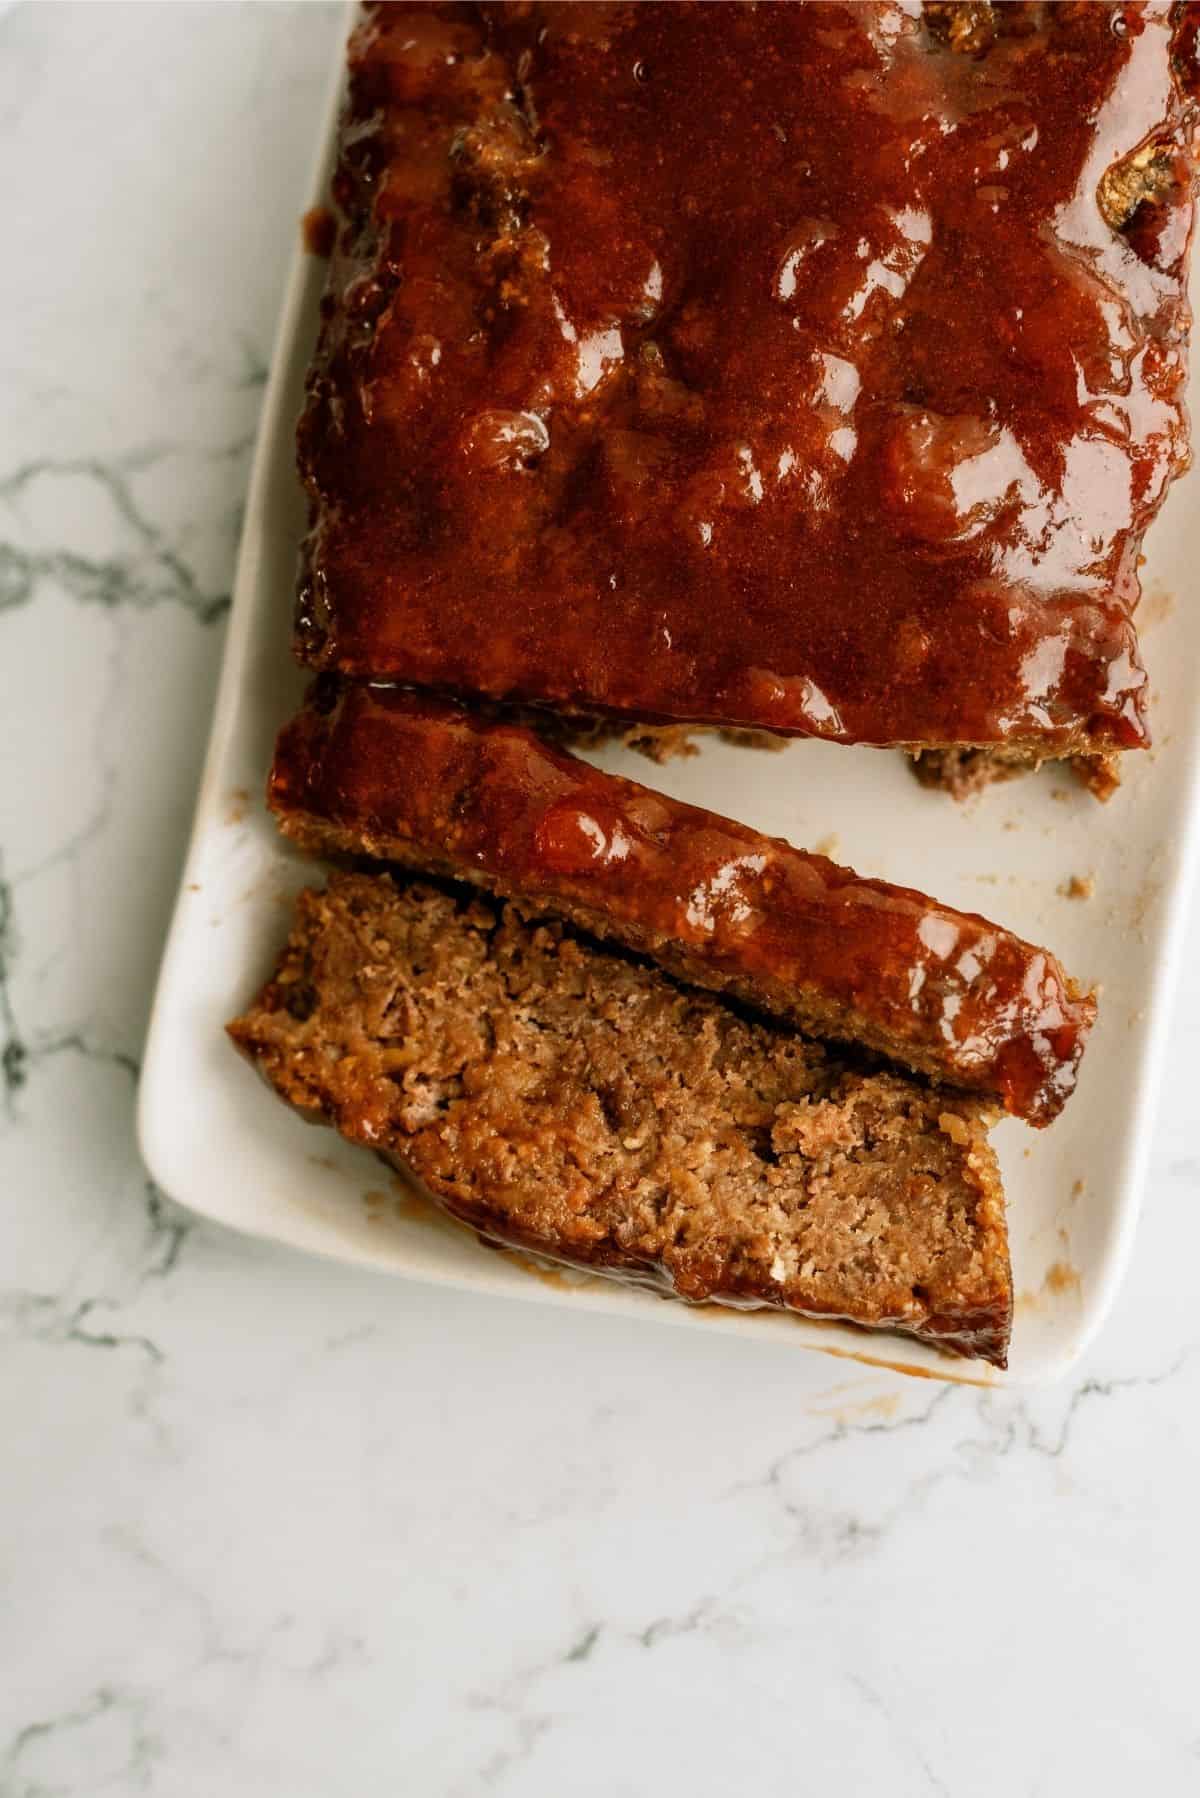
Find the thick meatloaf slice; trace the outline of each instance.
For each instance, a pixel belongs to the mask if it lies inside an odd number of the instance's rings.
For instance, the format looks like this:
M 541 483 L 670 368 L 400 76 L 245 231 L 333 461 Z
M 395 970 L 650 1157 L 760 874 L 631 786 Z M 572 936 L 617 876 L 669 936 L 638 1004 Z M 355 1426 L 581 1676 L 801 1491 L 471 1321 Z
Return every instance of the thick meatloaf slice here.
M 1184 404 L 1196 34 L 1186 7 L 1085 4 L 873 4 L 393 5 L 370 7 L 350 46 L 350 86 L 334 192 L 341 220 L 299 443 L 311 521 L 297 611 L 296 648 L 313 667 L 648 723 L 708 723 L 911 748 L 993 746 L 1037 756 L 1117 752 L 1146 742 L 1145 682 L 1134 624 L 1142 536 L 1188 455 Z
M 829 860 L 595 768 L 523 727 L 430 696 L 380 687 L 353 686 L 340 692 L 318 685 L 307 707 L 279 736 L 268 799 L 285 833 L 310 850 L 375 857 L 468 880 L 567 917 L 593 935 L 623 943 L 691 982 L 730 993 L 821 1037 L 858 1042 L 920 1072 L 1000 1099 L 1007 1109 L 1039 1125 L 1051 1120 L 1072 1090 L 1096 1003 L 1070 980 L 1054 957 L 979 916 L 955 911 L 916 891 L 861 877 Z
M 563 923 L 526 917 L 518 907 L 387 876 L 334 875 L 326 891 L 301 894 L 292 933 L 270 982 L 230 1034 L 284 1100 L 415 1175 L 444 1209 L 493 1239 L 643 1282 L 687 1301 L 777 1307 L 911 1333 L 952 1352 L 1004 1364 L 1010 1326 L 1011 1286 L 1002 1196 L 983 1106 L 892 1072 L 866 1070 L 852 1057 L 745 1015 L 717 997 L 682 987 L 644 961 L 582 939 Z

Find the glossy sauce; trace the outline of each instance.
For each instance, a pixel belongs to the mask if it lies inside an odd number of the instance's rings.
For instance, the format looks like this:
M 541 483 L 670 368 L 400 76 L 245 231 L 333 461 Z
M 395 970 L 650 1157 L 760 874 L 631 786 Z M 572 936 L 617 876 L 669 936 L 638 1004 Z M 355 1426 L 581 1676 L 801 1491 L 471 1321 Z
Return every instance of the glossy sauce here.
M 1000 1098 L 1010 1110 L 1037 1123 L 1049 1122 L 1072 1091 L 1096 1004 L 1074 987 L 1054 957 L 975 914 L 957 912 L 914 890 L 867 879 L 824 858 L 590 766 L 524 729 L 438 699 L 392 688 L 357 686 L 316 696 L 279 738 L 269 797 L 285 828 L 314 846 L 360 852 L 466 878 L 567 916 L 584 928 L 645 953 L 692 983 L 730 992 L 819 1035 L 860 1042 L 924 1072 Z
M 1145 741 L 1144 683 L 1133 626 L 1140 535 L 1186 456 L 1184 256 L 1192 218 L 1188 144 L 1195 31 L 1162 4 L 971 7 L 967 33 L 913 4 L 392 6 L 372 11 L 351 44 L 352 87 L 334 193 L 344 218 L 300 440 L 313 520 L 298 611 L 297 647 L 316 666 L 639 717 L 736 722 L 845 741 L 1127 747 Z M 1171 169 L 1166 190 L 1114 225 L 1097 199 L 1106 171 L 1149 144 Z

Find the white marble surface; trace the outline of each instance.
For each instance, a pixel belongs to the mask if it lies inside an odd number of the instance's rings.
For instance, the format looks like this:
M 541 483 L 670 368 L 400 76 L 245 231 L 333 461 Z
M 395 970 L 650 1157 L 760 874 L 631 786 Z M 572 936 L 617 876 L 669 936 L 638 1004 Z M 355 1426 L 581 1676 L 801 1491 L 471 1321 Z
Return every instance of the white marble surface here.
M 145 1019 L 204 743 L 256 410 L 340 13 L 322 6 L 23 6 L 0 15 L 0 165 L 5 233 L 0 301 L 0 1042 L 8 1085 L 0 1118 L 0 1793 L 5 1798 L 214 1798 L 501 1794 L 506 1798 L 832 1790 L 903 1797 L 1200 1791 L 1196 1637 L 1200 1378 L 1200 1133 L 1194 1087 L 1200 1044 L 1200 926 L 1190 939 L 1140 1238 L 1124 1294 L 1094 1353 L 1063 1387 L 1022 1399 L 908 1381 L 825 1359 L 371 1279 L 191 1223 L 148 1185 L 133 1142 L 133 1095 Z

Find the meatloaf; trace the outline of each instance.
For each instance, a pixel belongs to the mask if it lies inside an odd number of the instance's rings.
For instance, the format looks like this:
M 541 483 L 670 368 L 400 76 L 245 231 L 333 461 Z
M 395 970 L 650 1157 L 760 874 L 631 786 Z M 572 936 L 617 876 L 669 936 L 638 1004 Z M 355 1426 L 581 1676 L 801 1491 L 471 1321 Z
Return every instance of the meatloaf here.
M 301 894 L 291 936 L 263 993 L 230 1028 L 234 1040 L 287 1102 L 415 1175 L 441 1207 L 488 1237 L 654 1286 L 679 1298 L 745 1307 L 773 1306 L 907 1332 L 951 1352 L 1004 1364 L 1013 1304 L 1003 1205 L 983 1104 L 806 1041 L 795 1032 L 743 1014 L 726 1000 L 682 986 L 643 961 L 512 904 L 385 875 L 334 874 L 326 891 Z
M 299 443 L 311 514 L 295 625 L 298 653 L 314 667 L 653 723 L 705 723 L 876 744 L 1100 756 L 1146 743 L 1145 681 L 1134 625 L 1142 535 L 1188 455 L 1184 400 L 1196 54 L 1190 9 L 1161 4 L 880 4 L 371 5 L 354 36 L 334 192 L 340 223 Z
M 472 881 L 568 918 L 592 935 L 641 951 L 691 983 L 733 994 L 820 1037 L 855 1041 L 937 1079 L 985 1094 L 1037 1125 L 1050 1121 L 1072 1090 L 1096 1003 L 1070 980 L 1054 956 L 975 914 L 959 912 L 916 891 L 861 877 L 827 859 L 593 767 L 524 727 L 433 696 L 376 686 L 333 687 L 318 681 L 307 706 L 279 736 L 268 799 L 286 835 L 317 852 L 377 858 Z

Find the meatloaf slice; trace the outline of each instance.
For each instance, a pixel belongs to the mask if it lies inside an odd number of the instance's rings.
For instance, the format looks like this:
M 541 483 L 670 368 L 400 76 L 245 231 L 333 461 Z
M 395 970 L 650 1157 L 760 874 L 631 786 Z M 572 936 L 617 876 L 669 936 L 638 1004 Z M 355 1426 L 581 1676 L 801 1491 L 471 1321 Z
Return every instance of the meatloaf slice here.
M 268 797 L 285 833 L 309 849 L 374 857 L 472 881 L 570 919 L 593 936 L 622 942 L 690 982 L 734 995 L 819 1037 L 857 1042 L 922 1073 L 1001 1100 L 1008 1110 L 1041 1126 L 1052 1119 L 1072 1090 L 1095 1008 L 1052 955 L 979 916 L 953 910 L 916 891 L 871 879 L 739 824 L 592 767 L 519 725 L 399 688 L 356 686 L 314 692 L 306 709 L 279 737 Z
M 1004 1364 L 1013 1302 L 1002 1197 L 984 1106 L 748 1016 L 714 995 L 685 988 L 643 961 L 506 903 L 385 874 L 334 874 L 326 891 L 301 894 L 292 933 L 269 984 L 229 1033 L 284 1100 L 415 1175 L 443 1209 L 495 1240 L 645 1283 L 686 1301 L 776 1307 L 910 1333 L 953 1353 Z

